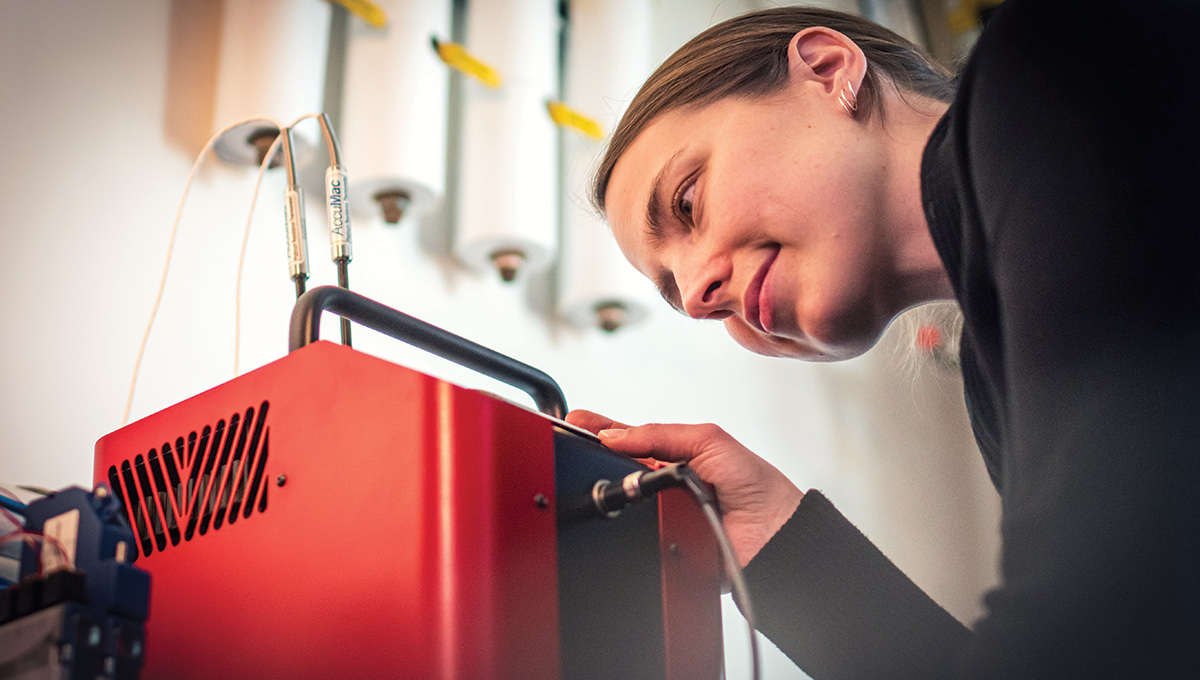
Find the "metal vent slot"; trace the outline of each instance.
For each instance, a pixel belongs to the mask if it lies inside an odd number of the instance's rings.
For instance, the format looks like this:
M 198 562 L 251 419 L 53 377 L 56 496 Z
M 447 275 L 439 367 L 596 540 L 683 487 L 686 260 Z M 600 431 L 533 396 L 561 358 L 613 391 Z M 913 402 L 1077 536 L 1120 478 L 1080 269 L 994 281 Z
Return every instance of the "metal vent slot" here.
M 206 452 L 206 445 L 209 440 L 210 431 L 208 427 L 204 428 L 197 454 L 200 458 L 194 458 L 189 478 L 191 482 L 191 489 L 188 495 L 191 502 L 191 511 L 185 535 L 185 540 L 191 540 L 200 519 L 201 499 L 205 498 L 212 471 L 214 459 L 223 439 L 225 430 L 225 420 L 220 420 L 217 424 L 211 443 L 211 448 Z
M 219 530 L 226 519 L 226 510 L 229 506 L 234 485 L 241 465 L 250 423 L 254 420 L 254 409 L 250 407 L 247 411 L 233 454 L 226 467 L 224 459 L 221 467 L 223 474 L 224 482 L 220 496 L 219 506 L 213 520 L 212 530 Z
M 211 523 L 218 524 L 220 520 L 213 521 L 217 505 L 218 495 L 222 487 L 222 483 L 226 476 L 231 451 L 234 440 L 235 433 L 239 432 L 239 426 L 242 421 L 240 415 L 235 414 L 230 419 L 229 430 L 214 472 L 209 481 L 209 492 L 207 496 L 199 530 L 200 535 L 206 535 Z M 244 439 L 244 432 L 239 438 Z
M 162 513 L 164 523 L 172 545 L 178 545 L 180 537 L 178 526 L 173 508 L 173 503 L 170 495 L 174 488 L 167 485 L 157 452 L 152 450 L 149 454 L 149 464 L 157 492 L 156 496 Z M 166 455 L 169 449 L 165 444 L 163 450 Z
M 149 528 L 152 533 L 154 541 L 159 551 L 165 549 L 166 543 L 162 522 L 155 502 L 153 490 L 149 481 L 143 456 L 139 454 L 135 459 L 134 470 L 141 487 L 140 500 L 144 501 L 144 507 L 148 520 Z
M 270 485 L 262 484 L 265 471 L 265 467 L 268 455 L 269 443 L 269 431 L 264 433 L 262 453 L 258 460 L 258 464 L 252 477 L 251 489 L 244 510 L 244 517 L 249 518 L 254 506 L 254 502 L 261 484 L 262 494 L 259 500 L 259 505 L 258 510 L 261 514 L 266 508 L 267 502 L 267 491 Z
M 237 488 L 229 508 L 228 520 L 230 524 L 236 522 L 242 504 L 250 470 L 252 468 L 263 432 L 263 428 L 268 408 L 268 404 L 264 402 L 259 411 L 250 443 L 249 449 L 241 460 L 242 464 L 238 470 Z M 231 481 L 234 475 L 230 474 Z M 249 415 L 246 421 L 249 422 Z
M 180 458 L 178 463 L 183 464 L 183 458 L 182 437 L 178 441 L 174 452 L 165 445 L 162 454 L 162 459 L 172 493 L 168 500 L 172 507 L 174 519 L 181 520 L 183 516 L 182 510 L 183 502 L 181 496 L 183 489 L 180 478 L 176 457 Z M 173 543 L 177 544 L 179 539 L 175 538 Z M 191 434 L 193 440 L 195 432 Z
M 268 485 L 264 483 L 269 444 L 269 428 L 265 426 L 269 403 L 264 400 L 258 408 L 250 407 L 242 414 L 233 413 L 227 424 L 225 420 L 163 443 L 160 448 L 108 468 L 108 479 L 123 505 L 145 556 L 193 538 L 237 521 L 238 517 L 249 518 L 257 506 L 260 513 L 266 510 Z

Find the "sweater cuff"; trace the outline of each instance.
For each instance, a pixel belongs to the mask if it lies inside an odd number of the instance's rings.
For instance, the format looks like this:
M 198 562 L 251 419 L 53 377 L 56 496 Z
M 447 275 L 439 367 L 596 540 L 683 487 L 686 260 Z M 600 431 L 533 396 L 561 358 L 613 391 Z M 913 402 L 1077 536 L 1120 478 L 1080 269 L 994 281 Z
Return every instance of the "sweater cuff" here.
M 972 638 L 971 633 L 916 586 L 818 491 L 809 489 L 791 518 L 748 564 L 744 572 L 754 603 L 758 629 L 813 678 L 844 678 L 943 677 Z

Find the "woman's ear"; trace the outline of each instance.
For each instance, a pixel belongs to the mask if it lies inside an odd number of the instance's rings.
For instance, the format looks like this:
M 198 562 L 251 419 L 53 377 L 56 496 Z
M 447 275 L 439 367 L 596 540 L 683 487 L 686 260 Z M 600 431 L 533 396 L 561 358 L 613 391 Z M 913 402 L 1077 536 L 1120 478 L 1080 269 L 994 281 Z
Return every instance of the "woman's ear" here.
M 813 82 L 821 86 L 824 92 L 836 98 L 847 84 L 853 92 L 858 93 L 865 75 L 867 63 L 861 48 L 842 33 L 826 27 L 811 27 L 798 32 L 791 40 L 788 47 L 789 77 L 794 82 Z

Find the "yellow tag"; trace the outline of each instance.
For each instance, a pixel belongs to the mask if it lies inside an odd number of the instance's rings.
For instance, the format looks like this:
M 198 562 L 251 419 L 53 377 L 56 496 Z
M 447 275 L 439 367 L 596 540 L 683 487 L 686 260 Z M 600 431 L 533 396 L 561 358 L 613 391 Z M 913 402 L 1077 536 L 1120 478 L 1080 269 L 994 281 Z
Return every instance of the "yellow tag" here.
M 952 32 L 956 34 L 960 34 L 965 33 L 978 26 L 978 4 L 976 0 L 964 0 L 959 3 L 957 8 L 949 12 L 947 16 L 949 26 Z
M 949 12 L 947 18 L 950 29 L 957 34 L 965 33 L 980 26 L 982 13 L 987 10 L 995 8 L 1002 4 L 1003 0 L 959 0 L 956 7 Z
M 387 24 L 387 16 L 383 9 L 375 3 L 368 0 L 329 0 L 345 7 L 348 11 L 357 16 L 375 28 L 384 28 Z
M 561 102 L 553 101 L 547 101 L 547 109 L 552 120 L 559 126 L 573 128 L 594 139 L 599 140 L 603 139 L 604 133 L 602 126 L 595 120 L 586 116 L 574 109 Z
M 475 78 L 492 88 L 500 88 L 502 81 L 501 74 L 489 65 L 481 61 L 469 53 L 462 45 L 448 42 L 440 42 L 436 37 L 432 37 L 432 43 L 440 58 L 451 67 Z

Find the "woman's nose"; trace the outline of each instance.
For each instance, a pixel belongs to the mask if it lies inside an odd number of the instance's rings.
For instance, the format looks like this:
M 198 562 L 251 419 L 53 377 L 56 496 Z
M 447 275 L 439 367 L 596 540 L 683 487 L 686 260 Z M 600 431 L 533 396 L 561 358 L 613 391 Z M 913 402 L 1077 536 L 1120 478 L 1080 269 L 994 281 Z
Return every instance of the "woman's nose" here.
M 701 319 L 725 319 L 733 314 L 731 303 L 733 296 L 730 286 L 731 268 L 727 262 L 715 259 L 693 265 L 694 271 L 690 276 L 688 272 L 682 272 L 676 276 L 681 279 L 681 298 L 685 313 L 692 318 Z

